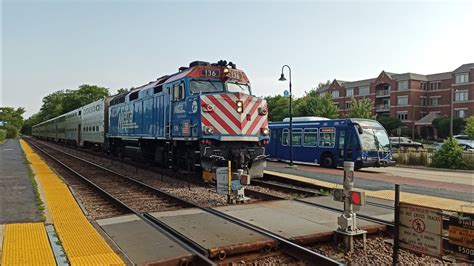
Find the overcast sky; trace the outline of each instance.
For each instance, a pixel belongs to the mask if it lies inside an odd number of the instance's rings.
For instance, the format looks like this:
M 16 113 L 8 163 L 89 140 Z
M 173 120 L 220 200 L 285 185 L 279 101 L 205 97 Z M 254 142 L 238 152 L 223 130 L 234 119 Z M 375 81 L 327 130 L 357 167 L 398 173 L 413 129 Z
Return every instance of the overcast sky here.
M 26 118 L 40 109 L 43 96 L 61 89 L 75 89 L 81 84 L 94 84 L 115 89 L 142 85 L 162 75 L 171 73 L 195 60 L 215 62 L 220 59 L 230 60 L 246 72 L 252 83 L 254 93 L 260 96 L 282 94 L 288 83 L 277 82 L 283 63 L 292 66 L 294 95 L 299 96 L 322 81 L 337 79 L 350 81 L 375 77 L 383 70 L 396 73 L 413 72 L 423 74 L 451 71 L 464 63 L 474 63 L 474 1 L 401 2 L 373 1 L 358 2 L 276 1 L 101 1 L 4 1 L 2 8 L 2 106 L 24 106 L 27 110 Z

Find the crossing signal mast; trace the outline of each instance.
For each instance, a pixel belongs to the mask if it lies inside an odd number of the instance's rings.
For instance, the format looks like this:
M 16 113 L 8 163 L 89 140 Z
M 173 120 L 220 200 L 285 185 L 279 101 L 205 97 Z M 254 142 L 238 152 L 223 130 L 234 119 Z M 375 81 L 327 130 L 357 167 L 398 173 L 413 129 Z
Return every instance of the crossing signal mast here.
M 344 203 L 344 211 L 342 215 L 338 217 L 338 223 L 339 227 L 335 232 L 344 236 L 344 243 L 346 250 L 353 250 L 353 237 L 359 235 L 363 235 L 364 251 L 366 246 L 366 231 L 358 229 L 356 221 L 356 211 L 360 210 L 360 206 L 364 206 L 366 202 L 365 192 L 354 189 L 354 162 L 344 161 L 344 172 L 343 189 L 335 189 L 333 192 L 333 199 Z

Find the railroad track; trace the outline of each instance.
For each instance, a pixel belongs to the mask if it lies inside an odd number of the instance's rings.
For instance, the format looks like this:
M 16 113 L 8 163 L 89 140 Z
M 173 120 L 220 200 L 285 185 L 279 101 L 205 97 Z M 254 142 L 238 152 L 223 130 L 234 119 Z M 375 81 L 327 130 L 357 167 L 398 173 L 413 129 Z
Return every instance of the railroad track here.
M 212 208 L 200 206 L 176 197 L 159 189 L 150 186 L 142 182 L 106 168 L 102 166 L 74 155 L 49 146 L 50 152 L 39 146 L 38 143 L 31 139 L 27 139 L 28 143 L 76 176 L 120 209 L 126 212 L 133 213 L 143 220 L 190 252 L 195 255 L 196 265 L 214 265 L 215 263 L 208 258 L 209 255 L 206 250 L 180 233 L 159 220 L 149 213 L 148 210 L 155 210 L 156 207 L 161 207 L 164 201 L 167 209 L 173 201 L 172 208 L 180 207 L 185 208 L 189 207 L 197 208 L 235 224 L 241 226 L 270 238 L 278 242 L 279 249 L 283 253 L 312 265 L 339 265 L 342 264 L 332 259 L 291 241 L 283 237 L 219 211 Z M 156 200 L 157 197 L 161 200 L 155 204 L 151 204 L 150 209 L 146 208 L 141 208 L 132 201 L 128 201 L 123 195 L 127 190 L 118 189 L 110 191 L 106 188 L 111 184 L 115 184 L 112 186 L 124 186 L 136 188 L 139 192 L 144 197 L 141 201 L 149 199 Z M 72 168 L 68 164 L 78 164 L 79 161 L 82 168 L 86 168 L 81 170 Z M 60 156 L 67 157 L 64 163 L 60 158 L 56 158 Z M 99 177 L 92 177 L 97 174 L 102 175 Z M 109 179 L 117 179 L 121 181 L 113 181 Z M 43 147 L 48 145 L 42 144 Z

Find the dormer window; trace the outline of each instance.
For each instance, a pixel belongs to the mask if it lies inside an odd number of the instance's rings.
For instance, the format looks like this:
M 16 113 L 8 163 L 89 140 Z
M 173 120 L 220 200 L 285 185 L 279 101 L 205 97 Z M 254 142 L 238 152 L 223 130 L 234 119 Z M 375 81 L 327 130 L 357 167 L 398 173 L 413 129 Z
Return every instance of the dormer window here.
M 456 74 L 455 77 L 455 83 L 457 84 L 468 83 L 469 81 L 469 77 L 468 73 L 463 73 L 461 74 Z

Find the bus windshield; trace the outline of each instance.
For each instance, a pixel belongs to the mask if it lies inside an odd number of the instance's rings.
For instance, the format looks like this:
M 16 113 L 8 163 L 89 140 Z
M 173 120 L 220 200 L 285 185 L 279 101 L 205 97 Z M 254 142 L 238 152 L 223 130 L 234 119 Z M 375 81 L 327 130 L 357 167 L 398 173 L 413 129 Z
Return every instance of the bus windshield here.
M 196 94 L 200 93 L 221 92 L 224 90 L 224 85 L 221 81 L 203 80 L 192 80 L 190 83 L 190 87 L 191 93 Z
M 362 147 L 362 150 L 368 151 L 371 150 L 379 150 L 388 151 L 390 148 L 390 142 L 388 137 L 384 129 L 382 128 L 377 128 L 363 127 L 363 132 L 360 136 L 361 143 Z

